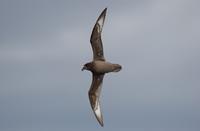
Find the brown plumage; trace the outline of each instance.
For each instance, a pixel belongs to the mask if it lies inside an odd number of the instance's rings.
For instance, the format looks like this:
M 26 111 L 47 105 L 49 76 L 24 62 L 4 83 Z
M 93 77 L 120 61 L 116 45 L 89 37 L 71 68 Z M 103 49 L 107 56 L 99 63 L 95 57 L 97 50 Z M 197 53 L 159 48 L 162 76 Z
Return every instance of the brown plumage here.
M 93 76 L 92 81 L 92 83 L 90 89 L 88 93 L 91 106 L 94 113 L 97 119 L 101 126 L 103 126 L 103 117 L 100 108 L 100 104 L 99 99 L 103 81 L 103 76 L 104 78 L 105 73 L 113 72 L 117 72 L 121 70 L 121 66 L 118 64 L 113 64 L 109 62 L 106 62 L 105 58 L 104 57 L 103 46 L 101 38 L 101 34 L 104 23 L 105 18 L 106 14 L 107 8 L 105 8 L 97 20 L 92 32 L 90 40 L 93 52 L 93 61 L 85 64 L 82 70 L 86 70 L 91 71 Z

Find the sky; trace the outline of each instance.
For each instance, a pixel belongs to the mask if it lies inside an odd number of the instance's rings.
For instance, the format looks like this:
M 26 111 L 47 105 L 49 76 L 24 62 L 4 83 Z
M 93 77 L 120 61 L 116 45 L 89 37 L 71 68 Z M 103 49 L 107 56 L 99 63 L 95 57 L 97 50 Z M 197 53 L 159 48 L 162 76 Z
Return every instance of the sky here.
M 79 130 L 84 131 L 92 131 L 96 130 L 107 131 L 114 130 L 118 131 L 122 130 L 127 131 L 199 131 L 200 129 L 200 60 L 200 7 L 200 1 L 196 0 L 115 0 L 83 0 L 0 0 L 0 130 L 3 131 L 75 131 Z M 104 120 L 104 128 L 100 127 L 94 116 L 89 103 L 88 96 L 88 92 L 91 82 L 91 73 L 86 71 L 82 72 L 81 69 L 84 64 L 92 60 L 92 52 L 89 40 L 91 32 L 97 18 L 105 7 L 108 8 L 103 30 L 102 35 L 105 56 L 106 60 L 115 63 L 122 65 L 122 70 L 117 73 L 110 73 L 105 76 L 101 96 L 101 103 Z

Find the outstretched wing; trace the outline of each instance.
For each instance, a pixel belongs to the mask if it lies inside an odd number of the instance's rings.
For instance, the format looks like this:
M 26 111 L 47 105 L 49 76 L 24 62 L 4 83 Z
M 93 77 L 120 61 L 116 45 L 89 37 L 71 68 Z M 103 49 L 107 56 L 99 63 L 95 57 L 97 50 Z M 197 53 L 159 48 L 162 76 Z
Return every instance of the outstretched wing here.
M 104 74 L 100 75 L 97 75 L 93 74 L 93 78 L 92 83 L 90 89 L 88 93 L 91 106 L 94 113 L 96 117 L 96 118 L 100 124 L 102 127 L 103 125 L 103 118 L 100 108 L 100 104 L 99 99 L 101 91 L 103 80 Z
M 93 51 L 93 60 L 103 60 L 103 61 L 105 60 L 103 51 L 103 47 L 101 38 L 101 34 L 104 23 L 105 18 L 106 14 L 107 8 L 105 8 L 97 20 L 95 26 L 94 25 L 90 40 Z

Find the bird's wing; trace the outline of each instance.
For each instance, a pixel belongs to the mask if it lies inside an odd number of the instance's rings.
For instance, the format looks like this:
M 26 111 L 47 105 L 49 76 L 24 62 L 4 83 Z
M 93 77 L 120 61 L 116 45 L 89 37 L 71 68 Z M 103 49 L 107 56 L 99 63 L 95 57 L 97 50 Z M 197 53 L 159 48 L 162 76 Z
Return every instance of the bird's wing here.
M 107 8 L 105 8 L 97 20 L 95 26 L 94 25 L 90 40 L 93 51 L 93 60 L 100 60 L 105 61 L 103 50 L 103 47 L 101 38 L 101 34 L 104 23 L 104 22 L 106 15 Z
M 100 75 L 97 75 L 93 74 L 93 78 L 92 83 L 90 89 L 88 93 L 91 106 L 94 113 L 96 117 L 96 118 L 100 124 L 102 127 L 103 125 L 103 118 L 100 108 L 100 104 L 99 99 L 101 91 L 103 80 L 104 74 Z

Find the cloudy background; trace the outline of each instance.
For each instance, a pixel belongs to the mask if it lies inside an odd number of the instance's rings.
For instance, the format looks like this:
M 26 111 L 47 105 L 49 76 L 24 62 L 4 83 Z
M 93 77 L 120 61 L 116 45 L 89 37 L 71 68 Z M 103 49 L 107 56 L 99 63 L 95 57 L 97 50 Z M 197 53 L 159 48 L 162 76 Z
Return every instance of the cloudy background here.
M 200 2 L 196 0 L 121 0 L 117 1 L 111 0 L 83 0 L 0 0 L 0 131 L 74 131 L 78 130 L 85 131 L 91 131 L 95 130 L 108 131 L 112 130 L 159 131 L 200 131 L 200 33 Z M 112 62 L 121 64 L 123 68 L 122 72 L 106 75 L 103 86 L 101 101 L 104 118 L 105 127 L 101 128 L 98 124 L 91 110 L 88 99 L 87 92 L 91 83 L 91 74 L 88 72 L 81 72 L 81 68 L 83 64 L 92 59 L 92 53 L 89 41 L 92 28 L 98 16 L 106 6 L 108 10 L 102 37 L 104 44 L 104 50 L 106 59 Z

